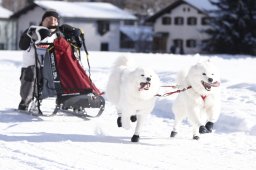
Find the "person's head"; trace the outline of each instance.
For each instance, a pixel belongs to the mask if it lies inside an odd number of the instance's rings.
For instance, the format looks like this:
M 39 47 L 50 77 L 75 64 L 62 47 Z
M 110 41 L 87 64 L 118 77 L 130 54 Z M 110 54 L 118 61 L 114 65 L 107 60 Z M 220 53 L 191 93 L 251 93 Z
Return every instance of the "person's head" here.
M 41 22 L 40 26 L 41 25 L 48 28 L 54 26 L 58 26 L 59 24 L 59 14 L 54 10 L 48 10 L 43 14 Z

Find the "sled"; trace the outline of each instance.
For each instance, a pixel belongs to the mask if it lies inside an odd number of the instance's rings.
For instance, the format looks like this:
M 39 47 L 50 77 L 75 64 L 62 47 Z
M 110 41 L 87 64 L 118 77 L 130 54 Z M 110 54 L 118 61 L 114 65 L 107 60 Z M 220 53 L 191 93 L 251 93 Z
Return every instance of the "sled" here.
M 78 29 L 67 25 L 63 25 L 56 29 L 58 37 L 54 41 L 53 43 L 48 43 L 38 42 L 33 44 L 36 55 L 36 85 L 37 87 L 34 94 L 34 100 L 30 111 L 38 109 L 38 115 L 44 115 L 40 108 L 41 101 L 49 97 L 56 97 L 56 106 L 51 115 L 56 115 L 60 111 L 72 113 L 76 116 L 87 117 L 99 117 L 103 113 L 105 106 L 105 101 L 101 94 L 100 90 L 95 85 L 92 81 L 90 75 L 90 66 L 88 58 L 87 59 L 89 73 L 89 77 L 81 64 L 81 57 L 80 50 L 82 45 L 87 56 L 88 54 L 84 40 L 84 34 Z M 89 115 L 86 110 L 87 108 L 99 109 L 96 115 Z

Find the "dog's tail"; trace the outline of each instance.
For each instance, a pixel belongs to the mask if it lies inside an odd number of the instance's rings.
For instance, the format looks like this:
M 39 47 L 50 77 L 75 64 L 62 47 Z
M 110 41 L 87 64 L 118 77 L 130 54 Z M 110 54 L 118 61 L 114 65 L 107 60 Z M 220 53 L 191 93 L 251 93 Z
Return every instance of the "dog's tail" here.
M 120 67 L 121 66 L 134 66 L 135 64 L 135 60 L 134 62 L 133 58 L 125 56 L 122 56 L 120 57 L 116 60 L 114 64 L 114 68 Z
M 176 83 L 179 88 L 186 88 L 184 87 L 188 86 L 188 84 L 186 80 L 186 76 L 187 76 L 189 70 L 187 69 L 183 69 L 179 71 L 176 76 Z
M 120 91 L 121 77 L 123 73 L 123 72 L 127 67 L 131 66 L 133 62 L 132 59 L 128 58 L 129 57 L 122 56 L 117 59 L 114 64 L 110 75 L 107 83 L 106 90 L 106 98 L 111 102 L 116 105 L 118 104 L 120 95 Z

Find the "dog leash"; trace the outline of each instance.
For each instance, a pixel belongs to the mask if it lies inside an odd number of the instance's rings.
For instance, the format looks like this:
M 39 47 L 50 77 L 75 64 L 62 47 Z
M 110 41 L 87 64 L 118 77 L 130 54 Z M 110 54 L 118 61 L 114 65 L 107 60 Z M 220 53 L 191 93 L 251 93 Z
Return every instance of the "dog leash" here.
M 169 96 L 173 94 L 183 92 L 193 87 L 191 86 L 186 87 L 188 88 L 179 89 L 175 91 L 169 92 L 166 93 L 162 95 L 158 94 L 157 94 L 154 96 L 160 97 L 164 97 Z M 160 86 L 163 87 L 168 87 L 177 88 L 177 86 Z

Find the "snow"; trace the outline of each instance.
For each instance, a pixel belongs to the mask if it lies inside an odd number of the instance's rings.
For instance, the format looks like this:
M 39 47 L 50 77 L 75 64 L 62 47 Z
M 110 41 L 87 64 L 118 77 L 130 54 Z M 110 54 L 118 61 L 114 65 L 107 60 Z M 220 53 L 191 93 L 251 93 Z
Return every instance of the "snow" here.
M 217 170 L 252 170 L 256 169 L 256 144 L 256 84 L 255 71 L 256 59 L 248 56 L 239 56 L 217 55 L 213 56 L 191 55 L 153 54 L 106 52 L 90 52 L 89 56 L 91 67 L 92 79 L 99 88 L 104 91 L 109 74 L 111 66 L 117 57 L 123 55 L 134 57 L 140 65 L 152 66 L 160 76 L 162 85 L 175 85 L 175 76 L 178 71 L 195 63 L 210 58 L 215 61 L 220 68 L 222 75 L 222 105 L 221 116 L 216 124 L 214 133 L 202 135 L 199 141 L 192 140 L 192 129 L 186 121 L 182 125 L 181 131 L 177 137 L 172 140 L 169 136 L 173 125 L 174 119 L 171 107 L 176 95 L 158 98 L 155 108 L 144 124 L 139 143 L 131 143 L 130 139 L 133 134 L 134 130 L 126 130 L 117 127 L 116 122 L 117 116 L 113 105 L 107 101 L 105 110 L 101 117 L 86 121 L 79 118 L 61 113 L 54 117 L 35 117 L 14 112 L 12 109 L 17 107 L 20 99 L 19 94 L 19 80 L 22 55 L 22 51 L 0 51 L 0 82 L 1 92 L 0 115 L 0 169 L 9 170 L 50 170 L 121 170 L 129 170 L 133 169 L 150 170 L 154 169 L 161 170 Z M 52 111 L 54 107 L 54 99 L 43 100 L 42 110 L 46 112 Z M 172 89 L 161 88 L 161 91 L 172 91 Z M 86 67 L 86 60 L 83 52 L 83 62 Z
M 1 6 L 1 3 L 0 6 L 0 18 L 5 18 L 5 19 L 9 18 L 12 14 L 13 12 Z
M 133 15 L 109 3 L 97 2 L 70 2 L 64 1 L 66 2 L 60 1 L 35 1 L 36 4 L 44 8 L 49 9 L 53 9 L 57 11 L 60 15 L 62 17 L 80 18 L 95 19 L 111 19 L 118 20 L 122 19 L 127 20 L 136 20 L 137 18 Z
M 185 0 L 185 1 L 194 6 L 198 8 L 203 11 L 216 10 L 217 8 L 217 7 L 210 3 L 209 0 Z

